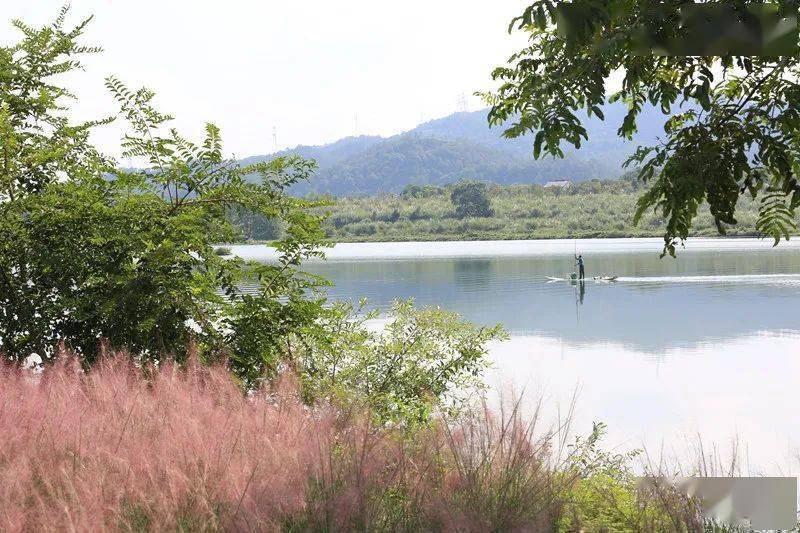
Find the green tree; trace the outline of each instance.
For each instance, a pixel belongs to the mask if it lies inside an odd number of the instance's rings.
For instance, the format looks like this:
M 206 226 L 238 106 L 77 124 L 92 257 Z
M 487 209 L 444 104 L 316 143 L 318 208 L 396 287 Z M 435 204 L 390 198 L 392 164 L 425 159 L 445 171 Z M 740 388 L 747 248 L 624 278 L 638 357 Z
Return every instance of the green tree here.
M 120 171 L 88 144 L 88 132 L 94 123 L 71 126 L 64 117 L 66 93 L 49 78 L 80 66 L 73 56 L 94 50 L 75 43 L 86 23 L 70 31 L 62 30 L 65 9 L 53 26 L 34 30 L 17 21 L 24 34 L 22 42 L 2 50 L 2 71 L 12 73 L 12 84 L 2 84 L 3 201 L 0 205 L 0 352 L 18 363 L 34 352 L 47 360 L 57 342 L 65 342 L 89 364 L 97 356 L 100 340 L 154 361 L 165 355 L 181 358 L 194 341 L 206 356 L 226 356 L 235 372 L 249 384 L 277 369 L 304 327 L 313 325 L 322 311 L 324 281 L 297 270 L 304 258 L 322 255 L 320 217 L 307 211 L 318 204 L 286 196 L 284 189 L 311 176 L 315 164 L 293 156 L 243 167 L 224 157 L 219 129 L 208 123 L 204 140 L 197 145 L 167 126 L 171 118 L 152 107 L 153 92 L 143 89 L 132 91 L 112 77 L 107 83 L 131 129 L 123 139 L 123 155 L 145 161 L 146 170 Z M 274 264 L 248 264 L 215 255 L 213 243 L 233 240 L 236 232 L 225 213 L 238 208 L 285 223 L 285 234 L 277 246 L 281 258 Z M 240 287 L 245 276 L 259 282 L 256 293 L 245 293 Z
M 80 57 L 99 52 L 99 48 L 80 45 L 77 41 L 90 18 L 67 31 L 64 26 L 67 9 L 63 8 L 52 25 L 34 29 L 18 19 L 11 22 L 22 34 L 22 40 L 12 45 L 0 47 L 0 178 L 0 351 L 13 358 L 22 358 L 36 350 L 42 341 L 52 343 L 56 338 L 41 335 L 47 324 L 56 322 L 60 318 L 43 311 L 40 304 L 61 297 L 46 288 L 47 282 L 62 273 L 56 258 L 52 258 L 50 268 L 36 272 L 36 264 L 48 250 L 35 250 L 20 242 L 22 232 L 30 233 L 31 213 L 24 207 L 35 196 L 66 175 L 76 182 L 99 176 L 107 163 L 88 142 L 89 131 L 100 122 L 73 124 L 63 112 L 68 101 L 75 98 L 67 89 L 56 84 L 53 78 L 82 68 Z M 70 250 L 73 259 L 80 250 Z M 69 286 L 69 275 L 65 274 L 65 282 Z
M 450 197 L 452 203 L 455 208 L 455 213 L 458 218 L 475 217 L 491 217 L 493 213 L 487 193 L 487 188 L 485 183 L 468 180 L 463 180 L 454 185 Z
M 19 199 L 38 192 L 63 175 L 78 177 L 95 172 L 104 161 L 88 141 L 90 129 L 111 119 L 74 124 L 61 112 L 68 101 L 75 98 L 66 88 L 55 84 L 53 78 L 82 68 L 81 56 L 100 52 L 100 48 L 81 45 L 76 41 L 92 18 L 87 18 L 71 29 L 65 29 L 64 24 L 68 9 L 63 7 L 53 24 L 40 28 L 32 28 L 20 20 L 13 20 L 11 24 L 22 33 L 23 37 L 18 43 L 0 47 L 0 202 Z
M 774 238 L 776 244 L 796 229 L 796 209 L 800 203 L 800 86 L 797 82 L 800 71 L 800 60 L 797 55 L 779 57 L 658 55 L 641 53 L 639 45 L 643 29 L 652 26 L 652 3 L 640 0 L 605 1 L 577 0 L 567 5 L 550 0 L 536 0 L 508 27 L 528 33 L 529 45 L 512 55 L 507 65 L 494 70 L 493 79 L 501 81 L 498 91 L 484 95 L 492 106 L 488 119 L 494 126 L 508 123 L 504 135 L 512 137 L 534 132 L 533 155 L 538 158 L 543 153 L 563 158 L 562 141 L 578 147 L 588 136 L 577 113 L 580 109 L 603 118 L 601 106 L 609 100 L 625 102 L 629 109 L 617 133 L 629 139 L 636 130 L 636 118 L 647 103 L 659 107 L 665 115 L 663 142 L 655 146 L 640 147 L 628 162 L 639 167 L 638 178 L 650 186 L 640 199 L 635 221 L 650 207 L 660 210 L 666 222 L 665 253 L 675 254 L 675 246 L 687 237 L 699 207 L 706 201 L 719 231 L 723 234 L 726 226 L 736 224 L 735 211 L 739 196 L 748 193 L 760 199 L 759 231 Z M 661 4 L 660 33 L 679 38 L 683 2 Z M 557 22 L 571 8 L 583 15 L 571 32 L 559 31 Z M 797 3 L 782 0 L 776 3 L 776 16 L 797 20 Z M 621 89 L 609 94 L 607 81 L 615 71 L 624 73 Z

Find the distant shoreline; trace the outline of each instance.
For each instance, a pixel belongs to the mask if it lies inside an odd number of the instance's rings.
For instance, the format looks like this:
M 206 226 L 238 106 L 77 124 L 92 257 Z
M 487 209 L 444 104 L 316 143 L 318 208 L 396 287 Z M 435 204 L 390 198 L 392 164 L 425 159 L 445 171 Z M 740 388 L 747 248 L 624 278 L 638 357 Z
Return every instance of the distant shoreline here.
M 524 240 L 450 241 L 422 241 L 355 243 L 337 243 L 326 251 L 326 260 L 315 259 L 308 262 L 329 261 L 451 259 L 512 258 L 546 256 L 571 256 L 575 251 L 586 254 L 643 253 L 661 254 L 664 239 L 658 238 L 610 238 L 606 239 L 546 239 Z M 771 239 L 737 237 L 689 238 L 685 248 L 679 248 L 677 254 L 710 251 L 756 251 L 773 249 Z M 266 245 L 250 244 L 226 245 L 232 254 L 247 260 L 272 261 L 278 257 L 275 248 Z M 777 248 L 800 253 L 800 241 L 792 240 L 780 244 Z
M 667 230 L 667 220 L 661 209 L 648 209 L 642 213 L 637 225 L 633 223 L 644 188 L 632 178 L 575 183 L 567 187 L 545 187 L 538 185 L 487 186 L 482 194 L 480 216 L 474 210 L 470 216 L 460 214 L 452 198 L 453 185 L 409 187 L 399 194 L 385 194 L 369 197 L 338 197 L 332 204 L 314 209 L 316 213 L 324 216 L 323 227 L 328 242 L 441 242 L 498 240 L 506 241 L 529 240 L 613 238 L 662 238 Z M 757 237 L 758 203 L 745 194 L 737 203 L 736 224 L 720 223 L 729 237 Z M 717 224 L 706 205 L 699 207 L 697 216 L 692 221 L 690 233 L 695 237 L 716 237 L 720 235 Z M 280 235 L 279 224 L 264 221 L 241 227 L 247 242 L 269 242 Z
M 368 240 L 326 241 L 328 245 L 347 244 L 366 244 L 407 243 L 458 242 L 510 242 L 555 241 L 562 240 L 575 241 L 625 239 L 656 239 L 663 243 L 663 235 L 651 234 L 612 234 L 608 235 L 550 236 L 545 237 L 527 238 L 504 237 L 490 238 L 444 235 L 439 238 L 432 238 L 404 239 Z M 706 240 L 741 240 L 746 239 L 771 240 L 770 236 L 764 236 L 755 232 L 744 232 L 731 235 L 716 235 L 706 234 L 689 236 L 689 240 L 701 239 Z M 214 244 L 220 247 L 243 246 L 274 246 L 279 241 L 271 240 L 249 240 Z M 800 233 L 791 235 L 794 238 L 800 237 Z

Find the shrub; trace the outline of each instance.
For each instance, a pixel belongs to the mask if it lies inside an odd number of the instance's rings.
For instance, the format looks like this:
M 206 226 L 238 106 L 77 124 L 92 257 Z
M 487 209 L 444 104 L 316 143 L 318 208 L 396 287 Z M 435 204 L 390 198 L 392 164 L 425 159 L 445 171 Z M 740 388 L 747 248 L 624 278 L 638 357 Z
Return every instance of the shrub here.
M 413 209 L 413 211 L 408 215 L 408 219 L 411 221 L 415 221 L 425 219 L 431 218 L 422 213 L 421 208 L 418 206 Z
M 353 235 L 360 236 L 370 236 L 375 234 L 377 230 L 376 225 L 372 223 L 357 223 L 350 226 L 349 230 Z
M 362 220 L 360 216 L 353 214 L 337 214 L 329 219 L 336 229 L 340 229 L 345 226 Z
M 310 400 L 333 396 L 365 404 L 379 421 L 413 425 L 427 422 L 434 411 L 459 412 L 468 398 L 483 390 L 482 372 L 489 366 L 487 343 L 505 338 L 506 334 L 500 326 L 480 327 L 461 320 L 459 315 L 431 307 L 416 309 L 409 300 L 394 303 L 383 328 L 379 332 L 364 326 L 364 322 L 375 316 L 346 304 L 335 304 L 325 316 L 322 332 L 335 331 L 336 335 L 310 336 L 303 340 L 308 349 L 299 352 L 297 370 L 301 375 L 305 397 Z
M 433 185 L 425 185 L 411 184 L 404 187 L 400 197 L 408 199 L 427 198 L 443 194 L 443 188 Z

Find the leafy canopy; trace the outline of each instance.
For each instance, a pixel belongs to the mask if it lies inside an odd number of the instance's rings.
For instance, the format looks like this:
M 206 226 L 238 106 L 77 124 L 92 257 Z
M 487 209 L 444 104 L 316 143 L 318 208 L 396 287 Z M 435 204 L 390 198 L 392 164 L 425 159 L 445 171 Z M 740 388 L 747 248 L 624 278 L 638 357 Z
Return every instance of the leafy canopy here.
M 581 110 L 604 119 L 601 107 L 607 100 L 625 102 L 629 109 L 617 132 L 628 140 L 635 134 L 637 117 L 647 103 L 659 107 L 665 115 L 664 136 L 657 146 L 639 147 L 627 163 L 639 167 L 638 178 L 650 185 L 640 199 L 635 221 L 649 208 L 660 210 L 667 222 L 664 251 L 674 255 L 676 245 L 687 238 L 699 207 L 706 201 L 720 234 L 726 226 L 736 224 L 735 213 L 739 196 L 748 193 L 761 202 L 758 230 L 774 238 L 776 243 L 796 230 L 796 210 L 800 203 L 800 87 L 797 82 L 800 66 L 797 56 L 673 56 L 640 53 L 640 35 L 650 13 L 651 2 L 640 0 L 576 0 L 572 2 L 585 16 L 570 34 L 558 30 L 559 6 L 554 0 L 537 0 L 512 22 L 509 31 L 518 30 L 528 33 L 528 45 L 510 57 L 508 64 L 493 71 L 493 78 L 502 82 L 496 92 L 483 95 L 491 105 L 489 120 L 494 126 L 509 123 L 503 135 L 513 138 L 534 131 L 533 154 L 563 157 L 563 142 L 579 147 L 588 136 L 577 113 Z M 674 35 L 679 31 L 680 9 L 686 1 L 660 5 L 665 16 L 662 30 Z M 796 2 L 778 1 L 778 16 L 797 15 Z M 624 75 L 620 89 L 609 91 L 609 79 L 615 72 Z
M 65 29 L 64 24 L 68 9 L 64 7 L 52 24 L 41 28 L 33 28 L 18 19 L 11 22 L 24 36 L 19 42 L 8 46 L 0 46 L 0 202 L 15 199 L 38 192 L 61 176 L 68 175 L 76 177 L 93 171 L 104 161 L 88 142 L 88 135 L 92 128 L 111 119 L 75 124 L 71 123 L 65 113 L 67 103 L 76 97 L 62 86 L 56 84 L 53 78 L 82 68 L 80 57 L 100 52 L 101 48 L 81 45 L 76 41 L 92 18 L 87 18 L 71 29 Z
M 493 215 L 493 213 L 487 193 L 487 187 L 485 183 L 469 180 L 463 180 L 454 185 L 450 195 L 451 201 L 455 209 L 455 213 L 458 218 L 477 217 L 488 217 Z

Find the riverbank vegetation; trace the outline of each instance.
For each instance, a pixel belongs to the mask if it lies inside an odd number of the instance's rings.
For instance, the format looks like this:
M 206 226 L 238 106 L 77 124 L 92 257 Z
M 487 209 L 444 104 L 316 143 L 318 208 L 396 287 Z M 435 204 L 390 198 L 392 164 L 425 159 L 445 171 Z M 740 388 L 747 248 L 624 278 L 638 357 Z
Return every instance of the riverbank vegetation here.
M 343 242 L 519 239 L 637 237 L 660 237 L 664 235 L 665 222 L 658 212 L 647 211 L 637 225 L 633 223 L 641 188 L 634 178 L 623 178 L 616 180 L 594 180 L 563 186 L 518 185 L 504 186 L 484 184 L 489 205 L 481 211 L 482 216 L 464 216 L 451 198 L 458 183 L 447 186 L 409 186 L 402 194 L 329 199 L 331 205 L 322 208 L 331 214 L 322 222 L 327 239 Z M 738 205 L 735 225 L 725 225 L 726 233 L 732 236 L 761 236 L 756 227 L 758 204 L 748 197 L 742 197 Z M 691 236 L 716 236 L 720 234 L 706 206 L 700 206 L 699 213 L 693 222 Z

